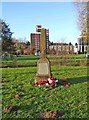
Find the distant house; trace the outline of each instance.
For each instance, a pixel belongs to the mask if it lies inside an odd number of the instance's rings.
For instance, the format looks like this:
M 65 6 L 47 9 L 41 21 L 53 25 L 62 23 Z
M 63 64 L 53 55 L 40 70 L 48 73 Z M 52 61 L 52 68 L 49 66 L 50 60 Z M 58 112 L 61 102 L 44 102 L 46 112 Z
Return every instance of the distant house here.
M 85 38 L 81 36 L 81 37 L 78 38 L 78 51 L 79 53 L 83 53 L 83 54 L 87 52 L 89 44 L 89 38 L 87 39 L 83 39 Z
M 74 49 L 73 45 L 70 45 L 66 43 L 53 43 L 53 44 L 49 46 L 49 54 L 52 54 L 50 53 L 55 54 L 73 54 L 74 53 Z

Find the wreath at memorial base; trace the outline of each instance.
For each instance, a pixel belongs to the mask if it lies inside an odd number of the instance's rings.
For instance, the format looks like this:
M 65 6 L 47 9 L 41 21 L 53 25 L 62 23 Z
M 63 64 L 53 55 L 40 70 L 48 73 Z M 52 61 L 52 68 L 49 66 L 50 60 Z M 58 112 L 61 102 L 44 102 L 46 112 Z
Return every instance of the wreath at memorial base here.
M 51 78 L 46 79 L 42 80 L 38 81 L 40 82 L 35 83 L 36 86 L 42 86 L 42 85 L 50 87 L 55 86 L 60 83 L 62 84 L 60 85 L 66 86 L 64 87 L 70 86 L 70 82 L 69 84 L 67 80 L 60 79 L 56 79 L 51 77 Z

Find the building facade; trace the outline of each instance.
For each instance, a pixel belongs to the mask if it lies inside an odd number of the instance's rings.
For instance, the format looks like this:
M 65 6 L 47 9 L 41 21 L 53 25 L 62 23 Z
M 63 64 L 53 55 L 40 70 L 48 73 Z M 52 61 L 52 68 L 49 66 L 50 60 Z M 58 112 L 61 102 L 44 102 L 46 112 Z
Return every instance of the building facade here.
M 46 29 L 46 51 L 48 54 L 49 46 L 49 29 Z
M 50 45 L 49 48 L 49 53 L 52 54 L 73 54 L 74 53 L 74 49 L 73 45 L 70 45 L 66 43 L 53 43 L 53 45 Z
M 89 45 L 89 39 L 85 40 L 84 37 L 80 37 L 79 39 L 78 37 L 78 53 L 83 53 L 81 54 L 87 53 Z
M 42 26 L 40 25 L 36 25 L 36 32 L 41 32 Z
M 38 32 L 34 32 L 36 33 L 31 33 L 30 36 L 31 45 L 30 43 L 31 49 L 31 53 L 34 53 L 39 51 L 40 49 L 40 34 L 42 33 Z

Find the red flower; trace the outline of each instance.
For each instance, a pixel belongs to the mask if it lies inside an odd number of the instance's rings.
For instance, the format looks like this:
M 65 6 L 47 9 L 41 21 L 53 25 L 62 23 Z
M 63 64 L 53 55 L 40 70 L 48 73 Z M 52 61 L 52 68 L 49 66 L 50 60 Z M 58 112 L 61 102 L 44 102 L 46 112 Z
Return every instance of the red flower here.
M 63 86 L 70 86 L 70 84 L 68 83 L 63 83 Z
M 38 85 L 43 85 L 49 82 L 46 80 L 40 80 L 38 83 Z

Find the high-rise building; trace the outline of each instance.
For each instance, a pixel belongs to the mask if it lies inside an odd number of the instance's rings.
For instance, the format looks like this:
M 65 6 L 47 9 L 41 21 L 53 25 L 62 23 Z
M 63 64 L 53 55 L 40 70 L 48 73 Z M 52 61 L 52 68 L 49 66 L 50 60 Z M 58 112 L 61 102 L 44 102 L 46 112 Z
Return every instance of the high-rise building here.
M 49 29 L 46 29 L 46 51 L 48 54 L 49 44 Z
M 35 32 L 30 34 L 31 46 L 31 52 L 34 51 L 34 53 L 40 50 L 40 34 L 42 33 L 38 32 Z
M 36 25 L 36 32 L 41 32 L 42 26 L 40 25 Z
M 40 25 L 36 25 L 36 32 L 35 33 L 31 33 L 30 35 L 31 47 L 31 51 L 35 50 L 34 51 L 36 52 L 40 50 L 40 38 L 42 26 Z M 46 31 L 46 41 L 45 39 L 46 43 L 46 53 L 48 53 L 49 45 L 49 29 L 45 29 Z

